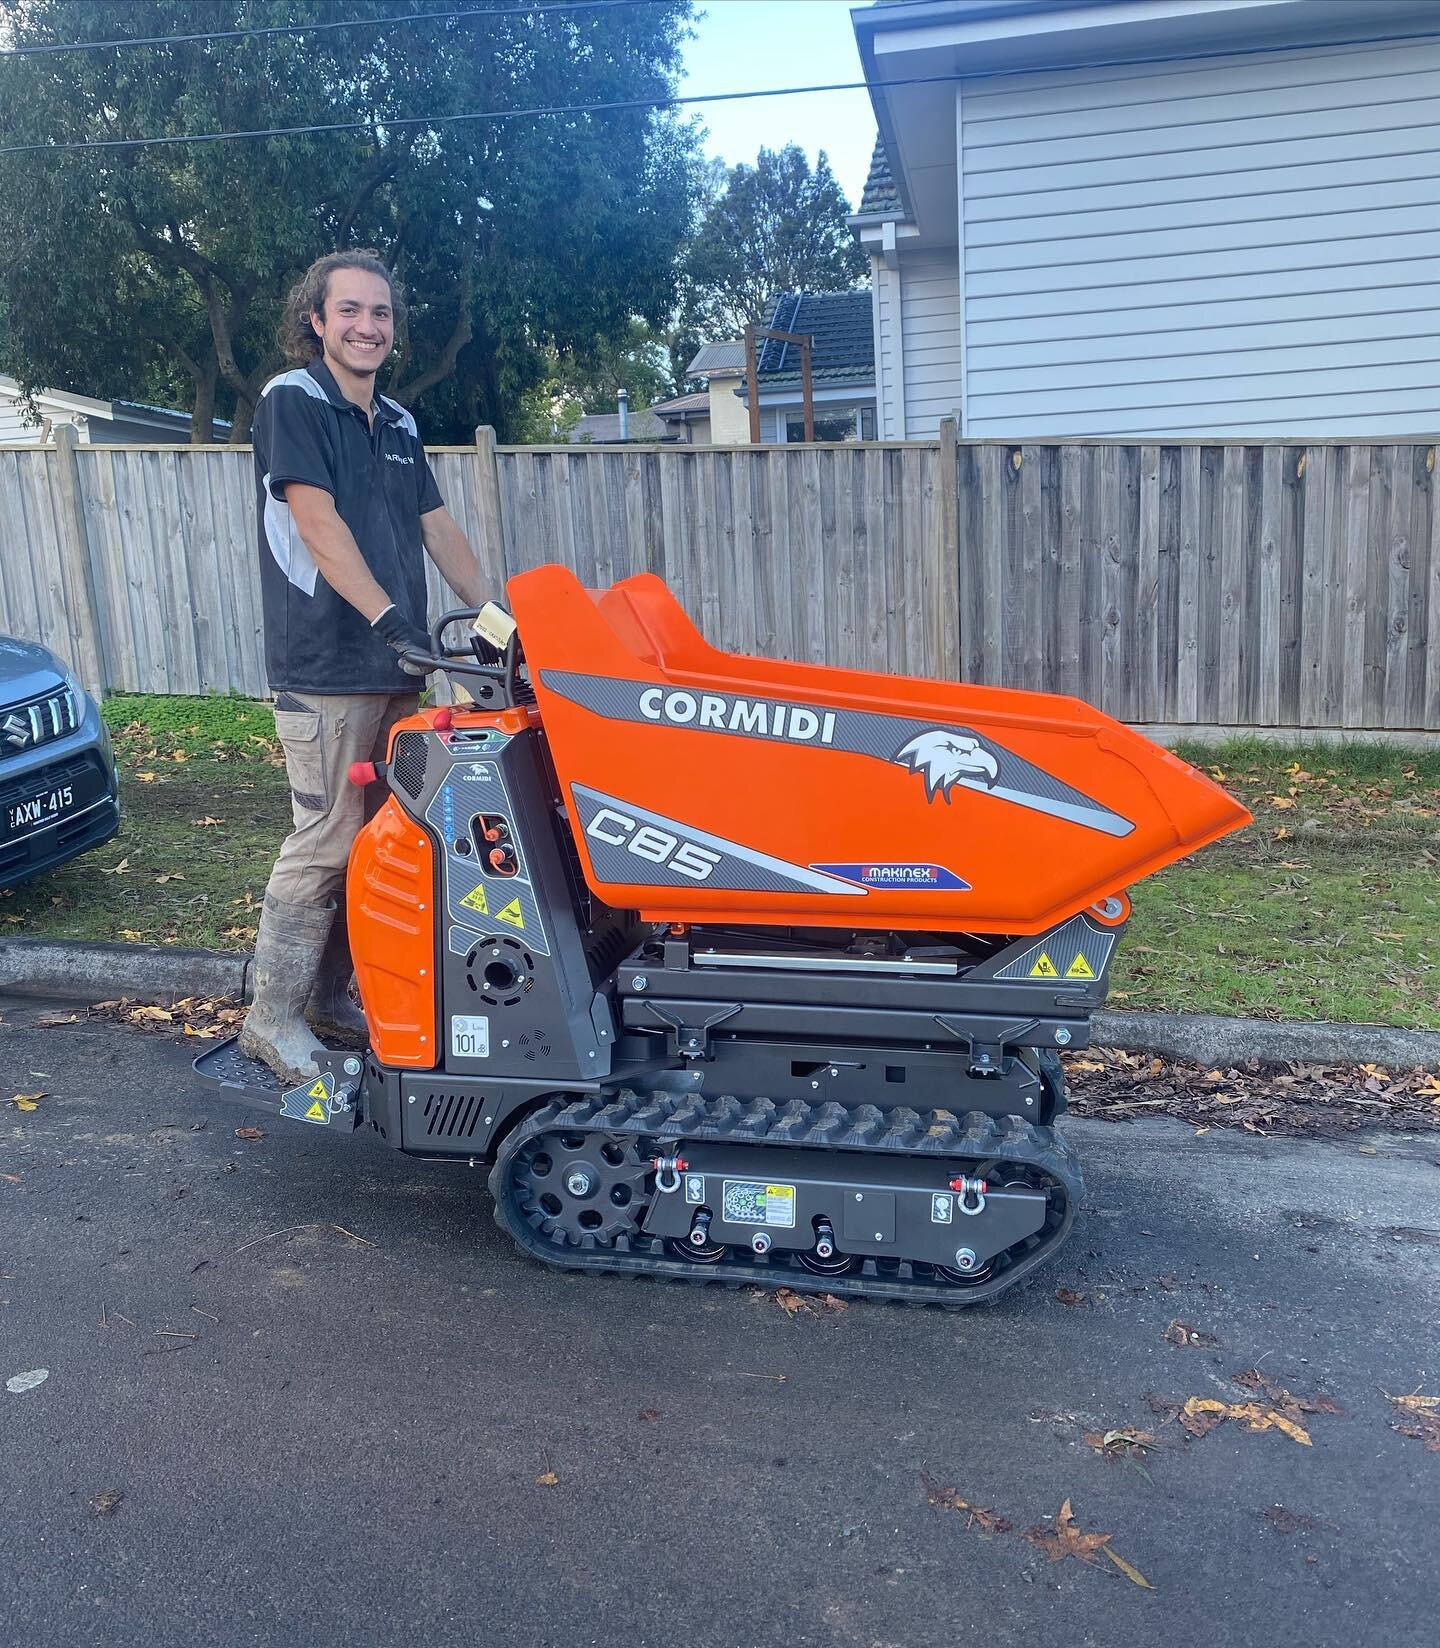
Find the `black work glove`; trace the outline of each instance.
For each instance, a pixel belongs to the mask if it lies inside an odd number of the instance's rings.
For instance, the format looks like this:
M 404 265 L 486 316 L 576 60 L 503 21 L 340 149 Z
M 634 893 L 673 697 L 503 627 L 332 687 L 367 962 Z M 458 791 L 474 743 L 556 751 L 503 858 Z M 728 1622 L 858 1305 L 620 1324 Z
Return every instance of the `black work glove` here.
M 433 666 L 409 658 L 407 654 L 418 653 L 428 658 L 431 652 L 430 639 L 420 628 L 405 617 L 392 602 L 371 624 L 371 628 L 398 653 L 401 668 L 408 673 L 419 676 L 426 675 Z

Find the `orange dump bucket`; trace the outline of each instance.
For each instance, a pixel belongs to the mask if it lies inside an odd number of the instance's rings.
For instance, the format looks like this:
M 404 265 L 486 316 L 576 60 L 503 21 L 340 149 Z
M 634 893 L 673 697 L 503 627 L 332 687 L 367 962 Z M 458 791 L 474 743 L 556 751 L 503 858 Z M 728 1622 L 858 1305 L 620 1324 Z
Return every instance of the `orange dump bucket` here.
M 1246 809 L 1190 765 L 1081 701 L 1051 695 L 894 677 L 726 654 L 708 645 L 659 578 L 646 574 L 590 592 L 564 567 L 545 566 L 511 579 L 509 595 L 588 882 L 601 899 L 655 921 L 925 929 L 1015 934 L 1037 932 L 1121 892 L 1143 877 L 1250 821 Z

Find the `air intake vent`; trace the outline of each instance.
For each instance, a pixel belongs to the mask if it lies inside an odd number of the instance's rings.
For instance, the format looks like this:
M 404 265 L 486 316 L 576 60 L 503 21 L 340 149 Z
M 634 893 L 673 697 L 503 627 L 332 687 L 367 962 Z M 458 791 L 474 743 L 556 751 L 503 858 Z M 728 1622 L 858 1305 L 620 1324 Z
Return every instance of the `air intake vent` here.
M 417 799 L 425 788 L 427 753 L 426 735 L 417 731 L 400 734 L 396 741 L 392 772 L 395 783 L 412 800 Z
M 473 1136 L 485 1102 L 481 1095 L 433 1093 L 427 1097 L 425 1108 L 425 1130 L 428 1137 L 463 1139 Z

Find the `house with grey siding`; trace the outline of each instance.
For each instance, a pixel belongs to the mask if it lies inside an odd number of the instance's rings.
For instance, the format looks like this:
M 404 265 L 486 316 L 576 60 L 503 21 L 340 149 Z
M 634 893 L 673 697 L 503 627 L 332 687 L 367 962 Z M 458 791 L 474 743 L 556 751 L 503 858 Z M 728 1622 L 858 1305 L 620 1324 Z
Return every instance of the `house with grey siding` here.
M 1427 0 L 886 0 L 851 13 L 880 134 L 853 231 L 871 256 L 878 432 L 883 438 L 930 437 L 947 414 L 971 437 L 1432 436 L 1440 431 L 1440 4 Z

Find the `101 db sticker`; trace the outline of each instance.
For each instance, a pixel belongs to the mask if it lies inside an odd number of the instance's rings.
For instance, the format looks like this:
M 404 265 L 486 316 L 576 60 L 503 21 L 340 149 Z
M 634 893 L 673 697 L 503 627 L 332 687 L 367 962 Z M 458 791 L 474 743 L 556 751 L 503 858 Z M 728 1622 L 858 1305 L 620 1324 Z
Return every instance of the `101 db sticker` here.
M 490 1049 L 488 1016 L 468 1015 L 452 1015 L 450 1038 L 452 1056 L 459 1058 L 488 1058 Z

